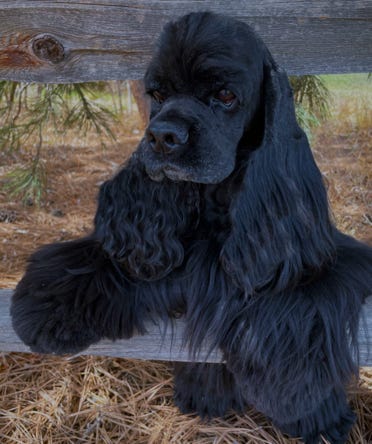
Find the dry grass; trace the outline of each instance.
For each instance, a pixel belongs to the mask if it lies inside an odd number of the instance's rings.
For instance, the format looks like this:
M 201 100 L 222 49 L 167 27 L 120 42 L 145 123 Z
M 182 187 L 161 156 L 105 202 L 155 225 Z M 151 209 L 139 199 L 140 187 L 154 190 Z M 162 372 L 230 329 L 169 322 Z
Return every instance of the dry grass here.
M 335 220 L 338 227 L 349 234 L 372 243 L 372 190 L 371 186 L 372 168 L 372 79 L 365 93 L 361 98 L 361 92 L 353 96 L 348 95 L 334 98 L 332 110 L 332 118 L 317 129 L 313 145 L 313 149 L 316 159 L 328 185 L 328 193 Z
M 0 356 L 0 442 L 6 444 L 66 444 L 71 443 L 178 444 L 295 444 L 297 440 L 284 438 L 261 414 L 249 409 L 243 417 L 232 414 L 225 418 L 205 423 L 194 417 L 181 415 L 173 405 L 171 367 L 170 363 L 91 357 L 60 358 L 13 353 Z M 129 122 L 129 129 L 120 135 L 120 143 L 103 150 L 93 137 L 88 141 L 65 140 L 65 144 L 50 148 L 45 157 L 50 180 L 45 205 L 40 208 L 23 206 L 16 202 L 10 202 L 6 195 L 0 193 L 0 287 L 13 287 L 22 274 L 27 256 L 40 244 L 85 235 L 90 229 L 95 207 L 95 197 L 100 183 L 112 174 L 135 146 L 138 139 L 135 118 Z M 342 229 L 362 239 L 372 241 L 370 184 L 372 156 L 370 143 L 372 119 L 370 101 L 371 95 L 365 95 L 364 102 L 351 97 L 336 99 L 334 109 L 334 117 L 318 129 L 313 142 L 315 155 L 328 184 L 330 199 L 337 223 Z M 350 397 L 359 417 L 349 441 L 350 444 L 372 444 L 372 369 L 363 369 L 359 386 L 350 390 Z M 0 174 L 20 162 L 21 158 L 0 155 Z
M 65 144 L 54 145 L 46 148 L 43 154 L 43 158 L 48 176 L 48 183 L 45 199 L 41 207 L 23 205 L 21 201 L 10 200 L 5 192 L 0 192 L 0 287 L 13 287 L 21 276 L 28 257 L 33 250 L 39 246 L 54 241 L 61 241 L 83 236 L 90 232 L 95 211 L 98 189 L 101 183 L 111 177 L 137 145 L 139 138 L 139 131 L 136 127 L 137 116 L 128 119 L 125 132 L 117 135 L 119 142 L 103 148 L 97 138 L 93 135 L 81 141 L 73 138 L 65 139 Z M 0 154 L 0 185 L 2 176 L 15 167 L 22 165 L 25 155 L 21 154 L 8 156 Z
M 71 359 L 20 354 L 4 355 L 1 362 L 0 385 L 2 393 L 0 408 L 0 438 L 2 443 L 39 444 L 95 443 L 178 444 L 246 444 L 294 444 L 298 440 L 285 438 L 260 414 L 250 409 L 244 416 L 230 415 L 224 419 L 218 419 L 206 423 L 192 416 L 181 415 L 172 403 L 172 385 L 171 364 L 107 358 L 79 357 Z M 354 444 L 366 444 L 372 442 L 372 373 L 366 370 L 363 374 L 361 385 L 351 393 L 352 401 L 359 413 L 359 420 L 349 441 Z

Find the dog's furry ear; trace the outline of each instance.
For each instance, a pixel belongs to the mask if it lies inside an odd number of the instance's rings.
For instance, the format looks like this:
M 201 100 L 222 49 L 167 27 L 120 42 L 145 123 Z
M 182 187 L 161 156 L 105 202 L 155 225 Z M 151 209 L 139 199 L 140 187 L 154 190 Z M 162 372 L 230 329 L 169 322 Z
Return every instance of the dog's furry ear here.
M 314 161 L 306 135 L 296 121 L 293 96 L 286 73 L 279 68 L 267 50 L 264 68 L 263 100 L 264 116 L 263 133 L 259 148 L 250 153 L 243 181 L 231 205 L 231 232 L 221 250 L 221 260 L 226 272 L 232 276 L 236 284 L 247 292 L 278 291 L 296 284 L 317 274 L 325 262 L 331 261 L 334 254 L 333 231 L 329 216 L 327 197 L 321 175 Z
M 181 235 L 190 228 L 190 222 L 194 217 L 194 209 L 190 204 L 198 199 L 193 184 L 187 184 L 183 187 L 179 186 L 166 179 L 158 183 L 151 180 L 144 170 L 143 166 L 134 155 L 125 166 L 113 179 L 106 182 L 101 186 L 97 212 L 95 218 L 95 229 L 94 236 L 101 244 L 103 249 L 109 257 L 120 263 L 129 276 L 149 281 L 159 279 L 165 276 L 182 263 L 184 256 L 184 251 L 180 239 Z

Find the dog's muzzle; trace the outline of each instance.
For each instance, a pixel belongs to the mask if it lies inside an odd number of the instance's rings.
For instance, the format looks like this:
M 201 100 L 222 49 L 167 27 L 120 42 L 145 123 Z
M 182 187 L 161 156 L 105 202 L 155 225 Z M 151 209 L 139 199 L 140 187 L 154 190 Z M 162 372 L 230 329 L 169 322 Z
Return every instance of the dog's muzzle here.
M 141 159 L 150 178 L 156 181 L 161 181 L 165 176 L 173 181 L 185 181 L 199 183 L 218 183 L 229 175 L 235 167 L 235 143 L 228 138 L 210 109 L 205 104 L 193 97 L 183 95 L 172 98 L 163 105 L 161 109 L 150 121 L 140 148 Z

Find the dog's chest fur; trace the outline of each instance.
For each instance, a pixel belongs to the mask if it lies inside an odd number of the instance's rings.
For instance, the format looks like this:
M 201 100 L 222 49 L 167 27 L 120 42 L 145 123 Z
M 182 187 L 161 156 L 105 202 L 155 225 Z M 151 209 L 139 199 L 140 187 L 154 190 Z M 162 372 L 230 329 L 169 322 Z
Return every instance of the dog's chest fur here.
M 231 202 L 231 195 L 229 191 L 229 186 L 224 187 L 218 186 L 206 186 L 204 192 L 204 197 L 202 201 L 201 218 L 198 230 L 198 237 L 204 239 L 212 239 L 220 242 L 224 241 L 230 230 L 231 226 L 231 220 L 229 214 L 229 210 Z

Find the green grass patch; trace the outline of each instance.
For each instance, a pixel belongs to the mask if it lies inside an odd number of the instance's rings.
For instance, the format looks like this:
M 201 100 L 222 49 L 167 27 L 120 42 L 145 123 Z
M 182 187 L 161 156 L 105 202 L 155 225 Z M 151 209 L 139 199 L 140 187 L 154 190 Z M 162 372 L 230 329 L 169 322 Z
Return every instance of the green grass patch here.
M 355 74 L 343 74 L 321 75 L 321 79 L 324 81 L 325 85 L 329 90 L 332 95 L 336 98 L 338 97 L 342 99 L 343 98 L 352 96 L 355 97 L 364 97 L 369 96 L 372 102 L 372 76 L 368 77 L 368 73 L 359 73 Z
M 335 131 L 341 134 L 348 133 L 355 131 L 364 131 L 370 129 L 372 124 L 372 77 L 365 73 L 360 73 L 356 74 L 324 75 L 320 76 L 324 83 L 330 94 L 330 101 L 329 105 L 330 113 L 330 118 L 327 120 L 333 122 Z

